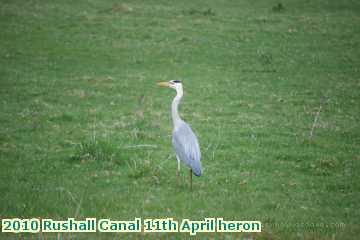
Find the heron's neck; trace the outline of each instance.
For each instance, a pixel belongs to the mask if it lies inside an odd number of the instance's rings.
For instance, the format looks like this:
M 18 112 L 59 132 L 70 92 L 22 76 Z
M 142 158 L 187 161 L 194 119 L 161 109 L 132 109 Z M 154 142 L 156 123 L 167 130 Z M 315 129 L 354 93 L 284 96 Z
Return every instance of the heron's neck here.
M 182 91 L 177 91 L 177 95 L 175 97 L 172 102 L 172 114 L 173 126 L 175 127 L 181 121 L 182 121 L 179 115 L 178 110 L 178 106 L 180 102 L 183 95 L 183 91 L 181 90 Z

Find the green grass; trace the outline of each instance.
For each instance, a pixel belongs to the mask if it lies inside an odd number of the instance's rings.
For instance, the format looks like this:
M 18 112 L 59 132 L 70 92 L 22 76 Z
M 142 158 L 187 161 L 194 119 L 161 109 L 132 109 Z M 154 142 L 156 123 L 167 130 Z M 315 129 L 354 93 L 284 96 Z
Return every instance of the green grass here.
M 229 220 L 260 220 L 263 224 L 263 233 L 253 235 L 257 239 L 357 239 L 360 234 L 360 127 L 360 3 L 354 0 L 334 1 L 272 1 L 158 1 L 152 0 L 120 1 L 39 1 L 2 0 L 0 4 L 0 202 L 0 217 L 37 217 L 58 219 L 94 217 L 118 220 L 132 220 L 136 217 L 146 218 L 165 217 L 199 219 L 206 217 L 222 217 Z M 194 179 L 193 192 L 188 190 L 186 169 L 182 167 L 182 186 L 176 187 L 176 162 L 171 143 L 170 103 L 175 92 L 156 87 L 157 80 L 179 79 L 184 81 L 185 94 L 181 107 L 181 116 L 191 125 L 200 140 L 204 175 Z M 114 234 L 70 234 L 80 239 L 95 238 L 110 239 Z M 239 234 L 222 234 L 223 237 L 246 236 Z M 13 234 L 1 234 L 0 239 L 11 238 Z M 175 238 L 185 238 L 189 234 L 178 234 Z

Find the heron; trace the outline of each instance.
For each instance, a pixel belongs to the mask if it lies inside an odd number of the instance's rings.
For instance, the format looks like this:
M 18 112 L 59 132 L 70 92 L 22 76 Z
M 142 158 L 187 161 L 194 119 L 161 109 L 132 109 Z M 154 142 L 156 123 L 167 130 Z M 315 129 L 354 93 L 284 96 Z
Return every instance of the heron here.
M 180 117 L 178 111 L 178 107 L 181 100 L 183 96 L 183 86 L 181 80 L 171 80 L 167 82 L 158 82 L 158 85 L 162 87 L 168 87 L 176 90 L 176 95 L 172 102 L 171 107 L 172 122 L 173 124 L 172 141 L 173 147 L 175 151 L 178 165 L 177 168 L 177 183 L 178 187 L 179 185 L 180 166 L 182 161 L 190 170 L 190 179 L 189 177 L 190 190 L 192 190 L 192 175 L 200 177 L 202 173 L 201 158 L 201 154 L 198 140 L 196 136 L 189 125 L 184 121 Z

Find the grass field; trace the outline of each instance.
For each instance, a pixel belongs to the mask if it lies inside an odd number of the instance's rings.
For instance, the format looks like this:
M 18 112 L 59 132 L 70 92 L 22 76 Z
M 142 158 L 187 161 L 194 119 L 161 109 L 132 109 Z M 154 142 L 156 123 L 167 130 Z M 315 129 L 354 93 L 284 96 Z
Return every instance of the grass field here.
M 206 217 L 222 217 L 228 220 L 258 220 L 263 222 L 263 233 L 251 235 L 256 239 L 357 239 L 360 234 L 360 32 L 360 2 L 355 0 L 279 1 L 270 0 L 214 1 L 167 1 L 161 0 L 107 1 L 80 1 L 1 0 L 0 8 L 0 218 L 37 217 L 63 220 L 73 216 L 80 220 L 89 217 L 131 220 L 135 218 L 174 217 L 177 221 L 186 218 L 200 220 Z M 176 160 L 171 144 L 170 104 L 175 92 L 157 87 L 156 81 L 182 78 L 186 92 L 180 108 L 181 115 L 192 127 L 200 141 L 204 174 L 199 178 L 194 178 L 193 191 L 189 192 L 187 169 L 182 167 L 182 185 L 176 188 Z M 136 235 L 94 233 L 90 234 L 61 234 L 79 239 L 110 239 L 116 237 L 165 237 L 165 234 Z M 12 239 L 21 235 L 1 233 L 0 239 Z M 223 238 L 250 236 L 241 234 L 222 234 Z M 173 234 L 176 239 L 187 238 L 189 234 Z M 208 235 L 198 234 L 199 239 Z

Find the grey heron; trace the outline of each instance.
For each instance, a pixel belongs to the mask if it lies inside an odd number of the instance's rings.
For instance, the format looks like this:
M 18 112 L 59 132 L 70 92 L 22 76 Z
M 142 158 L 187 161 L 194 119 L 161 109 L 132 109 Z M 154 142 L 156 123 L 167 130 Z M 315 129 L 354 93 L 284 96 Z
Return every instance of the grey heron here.
M 177 171 L 177 185 L 179 185 L 179 181 L 180 167 L 181 161 L 188 167 L 190 168 L 190 189 L 192 189 L 192 173 L 196 176 L 201 176 L 202 172 L 201 161 L 201 154 L 199 145 L 198 140 L 196 136 L 189 125 L 180 118 L 178 111 L 178 107 L 181 100 L 183 96 L 183 88 L 182 84 L 180 80 L 171 80 L 167 82 L 159 82 L 158 85 L 164 87 L 168 87 L 176 90 L 176 95 L 172 102 L 171 109 L 172 120 L 173 124 L 173 128 L 172 143 L 175 151 L 178 164 Z

